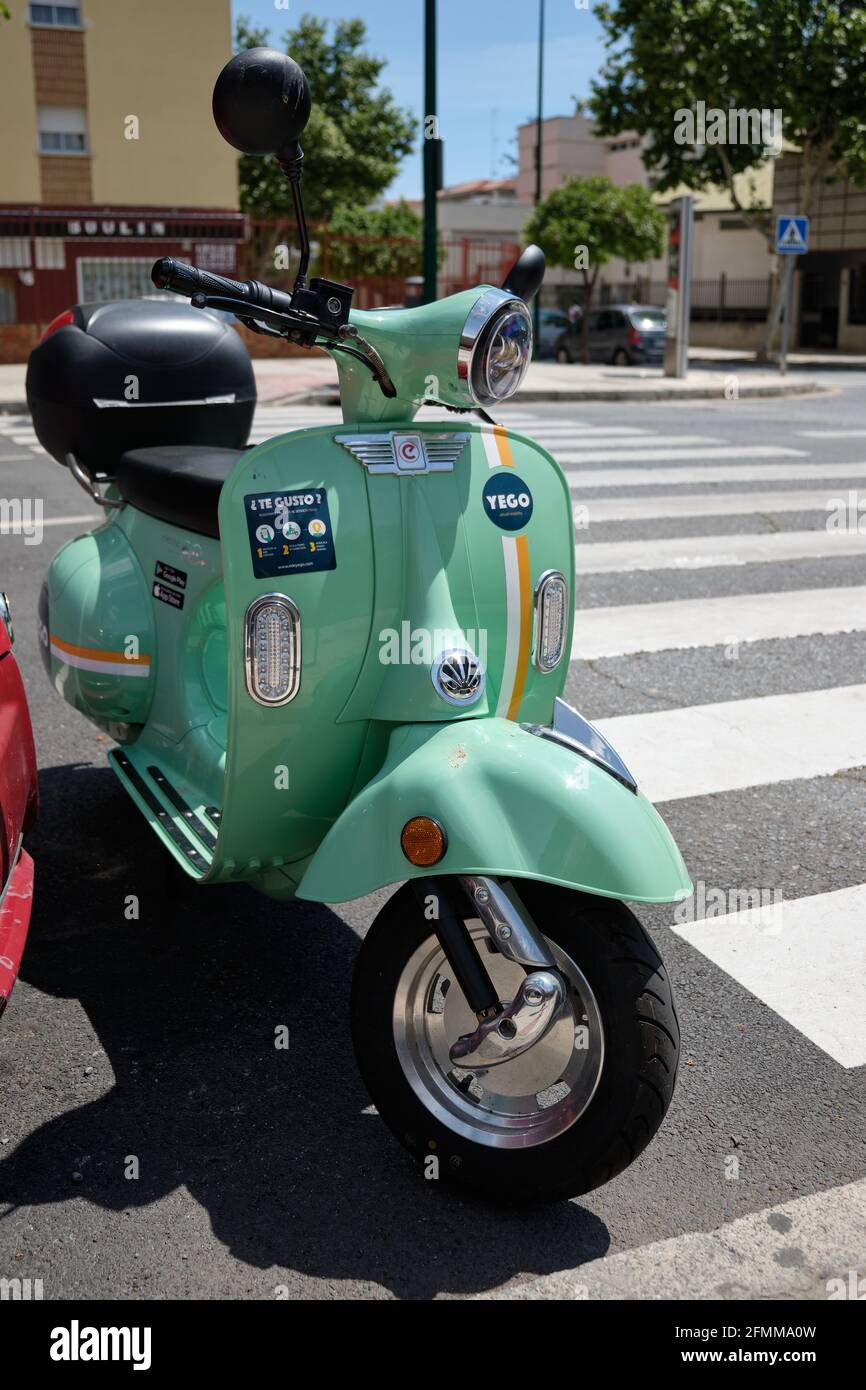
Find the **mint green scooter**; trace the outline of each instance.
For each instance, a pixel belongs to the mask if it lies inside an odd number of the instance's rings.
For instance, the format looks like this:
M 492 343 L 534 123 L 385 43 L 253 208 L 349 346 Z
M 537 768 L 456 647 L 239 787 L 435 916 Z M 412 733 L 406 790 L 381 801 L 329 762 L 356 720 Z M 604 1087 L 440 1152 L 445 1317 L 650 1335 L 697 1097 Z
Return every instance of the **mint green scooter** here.
M 366 935 L 355 972 L 351 1015 L 358 1065 L 379 1113 L 427 1174 L 469 1185 L 492 1197 L 569 1198 L 605 1182 L 633 1161 L 658 1129 L 674 1091 L 679 1032 L 668 980 L 655 948 L 623 900 L 661 904 L 689 894 L 692 885 L 670 833 L 605 738 L 561 699 L 572 644 L 574 545 L 569 487 L 550 454 L 485 414 L 518 391 L 532 352 L 530 301 L 544 273 L 537 247 L 523 254 L 501 289 L 484 285 L 419 308 L 350 312 L 351 289 L 306 275 L 309 254 L 301 200 L 299 139 L 311 101 L 304 73 L 285 55 L 257 48 L 232 58 L 216 82 L 213 111 L 221 132 L 237 149 L 276 154 L 293 188 L 303 258 L 293 294 L 223 278 L 164 257 L 154 268 L 155 285 L 192 299 L 77 307 L 52 325 L 31 359 L 27 385 L 38 436 L 105 511 L 105 523 L 62 548 L 50 566 L 39 621 L 45 663 L 55 689 L 117 741 L 109 761 L 125 789 L 183 870 L 204 885 L 246 881 L 272 897 L 338 903 L 400 883 Z M 298 431 L 244 449 L 255 401 L 250 361 L 226 310 L 261 332 L 333 351 L 339 368 L 344 424 Z M 441 420 L 417 422 L 419 405 L 432 400 L 453 412 Z

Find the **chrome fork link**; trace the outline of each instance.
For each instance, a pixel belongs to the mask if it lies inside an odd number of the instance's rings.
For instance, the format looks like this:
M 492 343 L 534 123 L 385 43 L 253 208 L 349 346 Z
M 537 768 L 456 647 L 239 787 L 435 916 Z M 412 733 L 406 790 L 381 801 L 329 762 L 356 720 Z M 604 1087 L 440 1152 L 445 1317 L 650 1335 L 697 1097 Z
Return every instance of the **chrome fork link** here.
M 486 876 L 460 874 L 459 880 L 467 898 L 501 954 L 528 972 L 515 997 L 497 1016 L 481 1020 L 475 1031 L 458 1039 L 450 1049 L 450 1060 L 462 1068 L 483 1071 L 519 1056 L 541 1040 L 556 1020 L 566 1000 L 566 987 L 552 954 L 513 890 Z

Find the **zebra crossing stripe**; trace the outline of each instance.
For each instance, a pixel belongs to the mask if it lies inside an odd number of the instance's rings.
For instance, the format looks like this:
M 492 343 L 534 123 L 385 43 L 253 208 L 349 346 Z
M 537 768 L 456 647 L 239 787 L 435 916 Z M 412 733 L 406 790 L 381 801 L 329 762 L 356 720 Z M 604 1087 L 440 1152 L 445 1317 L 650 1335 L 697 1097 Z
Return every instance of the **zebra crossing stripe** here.
M 645 462 L 688 461 L 692 454 L 681 446 L 691 439 L 691 448 L 700 446 L 700 459 L 755 459 L 779 457 L 808 458 L 808 452 L 781 446 L 756 446 L 712 445 L 712 441 L 705 441 L 703 437 L 683 437 L 677 440 L 677 447 L 665 446 L 642 447 L 636 453 L 636 447 L 607 449 L 570 450 L 557 454 L 559 464 L 635 462 L 639 459 Z
M 845 587 L 750 594 L 576 610 L 571 659 L 594 660 L 643 652 L 702 647 L 845 632 L 866 629 L 866 586 Z
M 586 1261 L 574 1269 L 562 1269 L 527 1280 L 526 1275 L 495 1289 L 468 1295 L 469 1300 L 518 1301 L 684 1300 L 730 1300 L 732 1296 L 740 1299 L 797 1301 L 858 1298 L 861 1282 L 857 1272 L 866 1268 L 866 1178 L 805 1196 L 731 1220 L 710 1231 L 690 1231 Z
M 578 472 L 566 470 L 565 477 L 572 491 L 600 487 L 637 487 L 653 485 L 676 486 L 735 482 L 744 483 L 767 483 L 777 481 L 810 483 L 820 480 L 866 479 L 866 461 L 840 464 L 818 464 L 793 462 L 782 464 L 692 466 L 682 465 L 670 468 L 630 468 L 584 469 Z
M 642 790 L 651 801 L 664 801 L 704 796 L 747 787 L 829 775 L 866 764 L 866 685 L 861 684 L 624 716 L 594 721 L 636 776 Z
M 847 504 L 847 498 L 839 498 L 839 491 L 826 486 L 822 489 L 739 493 L 716 493 L 708 495 L 656 495 L 640 497 L 591 498 L 585 504 L 590 524 L 621 520 L 635 520 L 732 515 L 749 515 L 763 513 L 801 511 L 826 511 L 832 507 Z
M 673 921 L 672 929 L 846 1069 L 866 1064 L 866 886 L 856 886 L 799 899 L 760 902 L 763 890 L 747 889 L 726 896 L 744 904 L 739 910 L 684 923 Z
M 612 542 L 579 543 L 576 547 L 576 572 L 581 574 L 604 573 L 622 573 L 647 570 L 686 570 L 788 561 L 794 559 L 819 558 L 839 558 L 866 553 L 866 535 L 851 531 L 822 530 L 713 536 L 697 536 L 671 539 Z

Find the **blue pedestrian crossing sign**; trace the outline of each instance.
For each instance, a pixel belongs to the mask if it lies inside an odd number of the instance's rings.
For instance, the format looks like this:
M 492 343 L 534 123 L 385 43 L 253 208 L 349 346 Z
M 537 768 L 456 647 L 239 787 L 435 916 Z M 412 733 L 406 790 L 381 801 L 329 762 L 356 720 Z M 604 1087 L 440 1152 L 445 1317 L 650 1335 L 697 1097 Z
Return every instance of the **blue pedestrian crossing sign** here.
M 775 250 L 777 254 L 805 254 L 808 250 L 808 238 L 809 220 L 807 216 L 785 215 L 778 215 L 776 223 L 776 239 Z

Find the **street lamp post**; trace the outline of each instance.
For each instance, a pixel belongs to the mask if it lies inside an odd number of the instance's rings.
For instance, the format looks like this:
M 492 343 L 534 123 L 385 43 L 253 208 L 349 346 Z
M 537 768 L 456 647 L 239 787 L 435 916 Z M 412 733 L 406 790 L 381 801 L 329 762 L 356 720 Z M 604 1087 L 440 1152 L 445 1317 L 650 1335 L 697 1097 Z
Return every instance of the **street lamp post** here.
M 437 195 L 441 182 L 441 145 L 438 134 L 437 113 L 436 30 L 436 0 L 425 0 L 425 22 L 424 41 L 425 45 L 424 86 L 423 158 L 424 206 L 423 251 L 423 303 L 435 302 L 437 295 L 438 252 L 437 240 Z
M 542 149 L 543 83 L 544 32 L 545 16 L 545 0 L 539 0 L 539 28 L 537 82 L 537 109 L 535 155 L 535 181 L 534 204 L 537 208 L 542 198 Z M 533 304 L 533 320 L 534 356 L 539 357 L 540 339 L 540 293 L 535 296 Z

